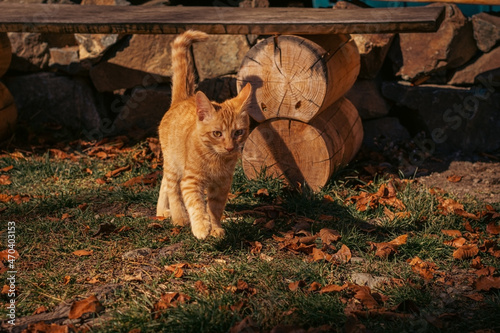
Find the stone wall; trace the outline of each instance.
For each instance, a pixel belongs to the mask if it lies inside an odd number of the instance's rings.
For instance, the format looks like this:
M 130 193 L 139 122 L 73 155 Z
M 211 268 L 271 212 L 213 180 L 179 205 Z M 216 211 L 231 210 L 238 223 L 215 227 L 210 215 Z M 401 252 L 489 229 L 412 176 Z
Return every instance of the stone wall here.
M 383 140 L 396 141 L 419 137 L 415 152 L 425 154 L 430 150 L 474 152 L 491 152 L 500 149 L 500 59 L 500 17 L 490 13 L 482 13 L 470 18 L 465 17 L 455 5 L 446 5 L 446 19 L 437 33 L 433 33 L 352 35 L 361 54 L 361 72 L 358 80 L 347 96 L 356 106 L 364 122 L 365 145 L 374 147 Z M 106 136 L 124 133 L 134 136 L 155 135 L 157 125 L 170 103 L 170 81 L 171 73 L 170 44 L 175 35 L 51 35 L 35 33 L 8 33 L 13 52 L 11 67 L 2 80 L 12 92 L 18 106 L 20 125 L 38 128 L 60 128 L 89 140 L 98 140 Z M 245 54 L 258 41 L 258 36 L 219 35 L 210 37 L 208 42 L 195 45 L 193 52 L 200 81 L 199 87 L 215 100 L 223 100 L 236 94 L 235 75 Z M 86 0 L 82 4 L 130 5 L 125 0 Z M 333 10 L 341 10 L 353 5 L 339 1 Z M 244 5 L 260 4 L 266 6 L 267 1 L 245 1 Z M 159 1 L 150 1 L 140 5 L 165 5 Z

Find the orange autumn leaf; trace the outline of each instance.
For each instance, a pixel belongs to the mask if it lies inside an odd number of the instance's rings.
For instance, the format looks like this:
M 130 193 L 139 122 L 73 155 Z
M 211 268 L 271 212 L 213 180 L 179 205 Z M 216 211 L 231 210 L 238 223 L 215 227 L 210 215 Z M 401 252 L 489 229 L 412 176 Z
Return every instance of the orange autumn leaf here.
M 172 307 L 176 307 L 180 304 L 184 304 L 190 301 L 191 298 L 187 295 L 181 293 L 175 292 L 168 292 L 163 294 L 162 293 L 160 300 L 153 305 L 153 313 L 155 313 L 154 319 L 158 319 L 160 316 L 162 311 Z
M 73 252 L 71 253 L 77 256 L 91 256 L 93 254 L 93 250 L 77 250 Z
M 389 242 L 375 243 L 371 242 L 369 243 L 373 249 L 371 250 L 376 249 L 376 251 L 375 255 L 381 258 L 387 258 L 392 255 L 397 253 L 398 251 L 398 247 L 406 243 L 408 235 L 406 234 L 398 237 L 394 239 Z
M 320 283 L 316 282 L 312 282 L 309 287 L 308 290 L 309 291 L 317 291 L 321 289 L 322 287 Z
M 443 242 L 445 245 L 452 246 L 458 248 L 462 247 L 466 242 L 466 239 L 462 237 L 459 237 L 452 240 Z
M 45 321 L 42 321 L 30 324 L 29 324 L 27 328 L 22 332 L 34 332 L 55 333 L 66 333 L 70 332 L 69 327 L 65 325 L 61 325 L 54 323 L 50 323 L 50 324 L 43 322 Z
M 11 185 L 12 183 L 12 181 L 10 179 L 10 175 L 0 175 L 0 185 Z
M 267 189 L 266 188 L 262 188 L 258 190 L 254 195 L 256 197 L 268 197 L 269 195 L 269 193 Z
M 461 237 L 462 235 L 462 233 L 458 230 L 443 230 L 445 229 L 441 230 L 442 233 L 448 236 L 455 237 Z
M 10 249 L 6 249 L 2 251 L 0 251 L 0 262 L 3 261 L 7 261 L 12 258 L 15 259 L 19 258 L 19 253 L 15 250 Z
M 341 263 L 347 263 L 351 260 L 352 256 L 350 249 L 349 249 L 344 243 L 341 248 L 338 252 L 333 255 L 333 259 Z
M 344 290 L 348 287 L 347 286 L 345 283 L 343 286 L 333 285 L 335 284 L 332 284 L 325 286 L 318 291 L 322 294 L 324 293 L 339 292 Z
M 500 289 L 500 277 L 484 276 L 480 276 L 475 282 L 475 286 L 476 290 L 481 291 L 488 291 L 491 289 Z
M 301 280 L 295 282 L 289 283 L 288 288 L 291 291 L 297 291 L 297 290 L 302 288 L 306 285 L 305 281 Z
M 321 239 L 321 240 L 324 244 L 329 245 L 333 242 L 338 242 L 341 238 L 341 236 L 339 232 L 335 230 L 326 228 L 324 228 L 319 231 L 319 235 Z
M 259 242 L 259 241 L 255 241 L 253 242 L 249 242 L 251 246 L 251 248 L 250 252 L 253 254 L 259 254 L 261 251 L 263 247 L 262 243 Z
M 128 166 L 121 167 L 111 171 L 106 174 L 105 177 L 108 178 L 116 177 L 117 176 L 123 172 L 127 171 L 131 169 L 131 167 L 130 165 L 126 165 Z
M 185 263 L 180 263 L 171 265 L 165 267 L 166 270 L 174 274 L 174 277 L 179 278 L 180 278 L 184 275 L 184 271 L 183 268 L 188 267 L 189 267 L 189 264 Z
M 489 234 L 496 235 L 500 234 L 500 225 L 499 225 L 494 221 L 492 221 L 487 225 L 486 230 Z
M 378 303 L 372 295 L 371 292 L 370 288 L 367 286 L 363 286 L 352 284 L 353 285 L 349 285 L 349 289 L 350 289 L 355 293 L 354 296 L 357 299 L 368 309 L 372 309 L 380 307 Z
M 312 251 L 312 257 L 313 261 L 319 261 L 323 260 L 330 261 L 332 260 L 332 255 L 325 252 L 319 249 L 315 248 L 313 248 Z
M 434 278 L 434 273 L 437 269 L 437 266 L 435 264 L 421 260 L 419 257 L 416 257 L 412 259 L 409 263 L 412 268 L 412 271 L 418 274 L 423 278 L 426 280 L 430 280 Z
M 71 281 L 71 276 L 67 275 L 65 276 L 64 276 L 63 280 L 63 284 L 66 285 Z
M 77 319 L 82 317 L 86 313 L 96 313 L 103 312 L 104 308 L 95 295 L 89 297 L 80 301 L 75 301 L 71 306 L 68 316 L 69 319 Z
M 34 315 L 42 313 L 48 312 L 48 308 L 45 306 L 40 306 L 33 312 L 33 316 Z
M 463 177 L 464 176 L 452 175 L 450 176 L 448 176 L 447 179 L 449 182 L 456 183 L 461 181 Z
M 13 165 L 12 165 L 5 167 L 1 169 L 0 168 L 0 172 L 7 172 L 13 169 Z
M 208 293 L 208 288 L 204 282 L 200 280 L 199 280 L 195 282 L 194 286 L 197 291 L 201 293 L 206 294 Z
M 459 248 L 453 252 L 453 258 L 461 260 L 475 257 L 478 253 L 479 252 L 479 248 L 475 245 L 464 245 Z

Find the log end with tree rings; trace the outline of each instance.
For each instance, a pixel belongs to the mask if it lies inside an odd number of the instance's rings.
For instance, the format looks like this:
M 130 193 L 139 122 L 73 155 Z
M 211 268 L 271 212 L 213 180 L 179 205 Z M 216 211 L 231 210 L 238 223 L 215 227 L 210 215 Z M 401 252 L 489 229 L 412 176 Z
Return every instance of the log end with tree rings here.
M 327 107 L 346 93 L 353 85 L 359 72 L 360 62 L 356 45 L 347 35 L 310 36 L 306 38 L 298 36 L 284 35 L 270 37 L 253 46 L 245 57 L 238 73 L 238 89 L 242 88 L 247 82 L 251 83 L 254 91 L 250 107 L 250 115 L 259 122 L 274 118 L 285 118 L 308 122 Z
M 356 109 L 347 99 L 342 98 L 329 107 L 318 117 L 314 118 L 310 123 L 306 123 L 292 119 L 275 119 L 266 121 L 258 125 L 251 133 L 244 147 L 242 160 L 244 172 L 248 178 L 253 179 L 261 175 L 279 177 L 283 178 L 292 186 L 307 186 L 316 192 L 326 185 L 330 177 L 337 168 L 346 164 L 352 159 L 359 149 L 363 136 L 362 124 Z

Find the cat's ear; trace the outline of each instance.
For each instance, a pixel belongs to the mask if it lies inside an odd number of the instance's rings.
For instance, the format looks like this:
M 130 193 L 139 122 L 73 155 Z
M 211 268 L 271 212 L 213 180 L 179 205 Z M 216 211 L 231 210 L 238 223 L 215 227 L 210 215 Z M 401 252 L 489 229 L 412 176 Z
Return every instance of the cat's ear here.
M 196 109 L 197 115 L 199 120 L 202 121 L 211 117 L 213 107 L 210 101 L 205 94 L 200 91 L 198 91 L 195 96 L 196 104 Z
M 240 108 L 248 101 L 252 90 L 250 83 L 247 83 L 241 90 L 237 96 L 233 99 Z

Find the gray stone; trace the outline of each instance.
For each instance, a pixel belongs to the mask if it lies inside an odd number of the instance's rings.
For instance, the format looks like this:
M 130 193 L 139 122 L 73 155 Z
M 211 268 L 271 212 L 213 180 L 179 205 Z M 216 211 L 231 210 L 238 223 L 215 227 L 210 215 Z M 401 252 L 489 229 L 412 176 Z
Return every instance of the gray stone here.
M 201 81 L 208 78 L 213 78 L 229 74 L 237 73 L 244 57 L 250 49 L 247 38 L 243 35 L 211 35 L 206 42 L 197 43 L 193 45 L 193 51 L 196 67 Z
M 171 62 L 171 49 L 170 45 L 176 35 L 133 35 L 120 41 L 119 49 L 109 56 L 107 60 L 101 62 L 90 70 L 90 75 L 94 84 L 98 91 L 112 91 L 125 88 L 131 88 L 137 86 L 144 86 L 153 85 L 163 82 L 169 82 L 172 73 Z
M 12 32 L 7 34 L 10 40 L 13 55 L 10 69 L 15 71 L 28 72 L 35 72 L 48 69 L 50 65 L 51 48 L 62 48 L 74 46 L 76 42 L 72 34 L 52 34 L 30 33 L 16 33 Z
M 156 87 L 137 87 L 133 89 L 130 95 L 119 96 L 112 106 L 118 102 L 123 105 L 119 110 L 118 115 L 114 122 L 114 134 L 123 133 L 131 129 L 142 131 L 141 136 L 148 134 L 155 135 L 159 124 L 163 116 L 170 106 L 171 96 L 171 91 L 169 86 L 158 86 Z
M 394 38 L 394 34 L 378 34 L 375 33 L 371 34 L 350 34 L 356 45 L 360 55 L 360 69 L 359 78 L 368 79 L 372 79 L 376 77 L 383 64 L 392 42 Z M 361 8 L 360 6 L 346 1 L 339 1 L 332 7 L 336 10 Z
M 423 140 L 420 150 L 424 151 L 429 156 L 437 150 L 445 152 L 491 152 L 500 148 L 500 101 L 500 93 L 495 91 L 500 86 L 500 82 L 493 81 L 493 76 L 483 79 L 480 84 L 471 88 L 462 88 L 451 86 L 428 85 L 414 86 L 404 83 L 389 82 L 382 85 L 382 92 L 385 97 L 391 99 L 398 105 L 415 111 L 424 124 L 424 129 L 431 138 Z
M 396 47 L 391 49 L 390 56 L 398 69 L 396 75 L 400 75 L 403 79 L 411 81 L 418 77 L 428 75 L 434 72 L 462 66 L 476 54 L 477 48 L 473 35 L 472 25 L 462 13 L 456 5 L 445 5 L 446 9 L 445 18 L 437 32 L 433 33 L 405 33 L 399 34 L 399 51 Z M 437 5 L 442 6 L 441 4 L 433 4 L 432 6 Z
M 346 93 L 345 97 L 351 101 L 358 111 L 361 118 L 365 120 L 383 117 L 389 113 L 389 105 L 380 92 L 380 88 L 377 82 L 373 80 L 360 80 L 358 79 L 350 90 Z
M 13 55 L 10 67 L 11 70 L 25 72 L 31 72 L 43 70 L 48 68 L 50 55 L 48 43 L 44 41 L 42 35 L 38 33 L 14 33 L 10 32 L 8 36 L 10 40 Z
M 95 63 L 99 61 L 108 49 L 109 50 L 121 37 L 117 34 L 75 34 L 75 38 L 79 45 L 79 59 L 88 61 L 91 63 Z
M 352 273 L 351 278 L 352 282 L 358 285 L 363 286 L 367 286 L 371 289 L 381 288 L 383 285 L 389 283 L 390 280 L 387 278 L 378 276 L 374 276 L 368 273 Z
M 78 132 L 86 129 L 99 127 L 101 121 L 96 100 L 95 92 L 88 83 L 84 79 L 75 77 L 71 78 L 50 73 L 36 73 L 27 75 L 4 78 L 4 82 L 11 92 L 15 100 L 18 109 L 19 119 L 29 123 L 31 125 L 50 123 L 60 124 L 71 131 Z
M 452 85 L 468 85 L 473 84 L 476 77 L 481 74 L 495 69 L 500 68 L 500 47 L 497 47 L 489 52 L 482 55 L 474 61 L 457 70 L 452 77 L 448 83 Z
M 122 259 L 125 260 L 138 260 L 143 259 L 148 256 L 151 255 L 152 251 L 150 248 L 138 248 L 140 249 L 135 249 L 124 253 L 123 255 L 122 253 Z
M 363 121 L 363 131 L 364 129 L 363 145 L 370 147 L 375 147 L 377 142 L 380 140 L 385 140 L 396 141 L 409 139 L 410 135 L 407 129 L 403 126 L 401 124 L 398 118 L 392 117 L 386 117 L 382 118 L 374 119 L 371 120 Z
M 483 12 L 472 16 L 472 21 L 474 33 L 474 37 L 477 43 L 477 47 L 484 52 L 489 52 L 500 40 L 500 17 Z
M 79 60 L 79 50 L 78 46 L 68 46 L 70 47 L 58 48 L 49 48 L 50 55 L 49 66 L 52 69 L 60 70 L 69 74 L 76 75 L 84 72 Z

